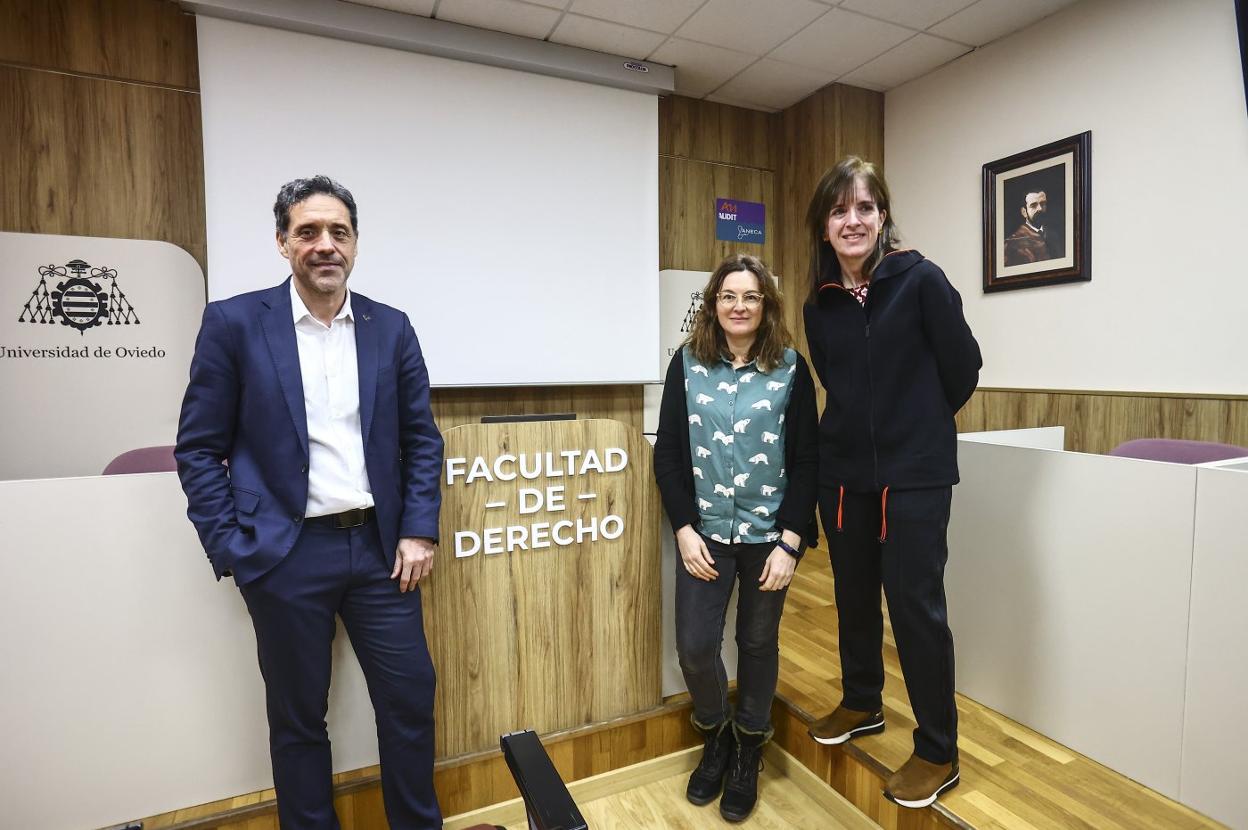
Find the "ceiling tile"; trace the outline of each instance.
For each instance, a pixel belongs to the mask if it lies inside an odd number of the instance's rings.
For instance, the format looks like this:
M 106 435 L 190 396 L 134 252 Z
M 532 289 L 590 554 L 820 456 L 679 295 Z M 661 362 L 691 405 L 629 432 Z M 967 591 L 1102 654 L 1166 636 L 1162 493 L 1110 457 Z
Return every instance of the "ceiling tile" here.
M 1030 25 L 1064 7 L 1072 4 L 1076 0 L 1031 0 L 1025 3 L 1014 0 L 980 0 L 976 4 L 932 27 L 931 32 L 960 42 L 981 46 Z
M 770 58 L 819 70 L 835 76 L 843 75 L 885 52 L 913 35 L 912 31 L 903 27 L 834 8 L 767 55 Z
M 840 79 L 843 83 L 865 85 L 887 90 L 929 72 L 972 49 L 966 46 L 926 34 L 918 34 L 909 40 Z
M 919 30 L 923 30 L 935 23 L 973 4 L 976 0 L 844 0 L 840 7 L 861 12 L 868 15 Z M 1025 5 L 1020 0 L 1013 1 Z
M 829 74 L 768 59 L 762 59 L 746 69 L 717 90 L 715 94 L 772 108 L 782 109 L 801 100 L 834 80 Z
M 390 10 L 427 17 L 431 16 L 434 5 L 434 0 L 346 0 L 355 4 Z
M 755 0 L 710 0 L 676 31 L 680 37 L 762 56 L 821 15 L 829 11 L 829 7 L 813 0 L 769 0 L 762 2 Z
M 569 13 L 565 15 L 549 39 L 554 42 L 643 60 L 666 39 L 665 35 L 610 22 L 602 21 Z
M 673 38 L 665 43 L 648 58 L 652 61 L 675 66 L 675 90 L 678 94 L 698 98 L 703 97 L 756 60 L 754 56 L 714 46 Z
M 560 12 L 552 9 L 509 0 L 442 0 L 437 11 L 437 19 L 460 24 L 537 39 L 545 39 L 559 18 Z
M 705 0 L 625 0 L 574 0 L 568 10 L 575 13 L 655 31 L 670 33 L 676 30 Z

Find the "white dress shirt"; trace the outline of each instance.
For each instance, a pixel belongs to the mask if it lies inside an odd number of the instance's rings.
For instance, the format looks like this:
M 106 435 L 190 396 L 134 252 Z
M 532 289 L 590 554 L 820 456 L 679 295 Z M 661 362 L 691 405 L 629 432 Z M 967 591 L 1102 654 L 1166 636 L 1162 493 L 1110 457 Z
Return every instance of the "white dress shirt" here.
M 342 307 L 328 327 L 307 310 L 292 280 L 290 286 L 292 308 L 303 386 L 309 445 L 309 489 L 305 515 L 311 518 L 374 505 L 365 465 L 360 415 L 358 369 L 354 324 L 349 290 Z

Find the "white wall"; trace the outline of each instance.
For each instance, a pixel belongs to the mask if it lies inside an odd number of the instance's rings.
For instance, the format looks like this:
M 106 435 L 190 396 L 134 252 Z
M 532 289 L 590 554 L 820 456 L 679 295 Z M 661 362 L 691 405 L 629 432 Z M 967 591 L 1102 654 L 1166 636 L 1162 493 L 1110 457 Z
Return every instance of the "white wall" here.
M 961 294 L 985 358 L 981 386 L 1220 393 L 1244 393 L 1248 383 L 1242 360 L 1248 345 L 1242 310 L 1248 306 L 1248 263 L 1236 243 L 1248 225 L 1248 129 L 1233 3 L 1228 0 L 1086 0 L 885 95 L 885 155 L 894 208 L 905 241 L 943 267 Z M 1092 131 L 1092 282 L 983 295 L 982 288 L 981 223 L 981 165 L 1086 130 Z

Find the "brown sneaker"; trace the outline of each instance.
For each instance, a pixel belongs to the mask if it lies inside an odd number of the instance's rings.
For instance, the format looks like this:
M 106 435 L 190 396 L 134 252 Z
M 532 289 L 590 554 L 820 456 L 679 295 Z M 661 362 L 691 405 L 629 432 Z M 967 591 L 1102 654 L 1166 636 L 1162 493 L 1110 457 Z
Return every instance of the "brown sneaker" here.
M 869 712 L 849 709 L 839 705 L 830 715 L 812 724 L 807 733 L 817 742 L 827 745 L 838 745 L 858 736 L 882 732 L 884 728 L 884 720 L 881 711 Z
M 899 770 L 890 777 L 884 791 L 885 797 L 902 807 L 913 808 L 922 808 L 934 803 L 940 794 L 956 786 L 959 781 L 959 768 L 956 761 L 944 764 L 933 764 L 913 754 Z

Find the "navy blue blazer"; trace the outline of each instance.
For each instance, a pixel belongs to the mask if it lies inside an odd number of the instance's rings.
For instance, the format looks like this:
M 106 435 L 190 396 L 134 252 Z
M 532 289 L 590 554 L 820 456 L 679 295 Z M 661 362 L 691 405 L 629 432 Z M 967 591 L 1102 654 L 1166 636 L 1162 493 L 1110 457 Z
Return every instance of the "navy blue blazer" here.
M 181 412 L 175 456 L 191 519 L 218 579 L 231 573 L 240 586 L 256 579 L 277 565 L 290 551 L 301 529 L 307 500 L 309 456 L 306 413 L 288 279 L 279 286 L 207 304 L 204 312 Z M 383 550 L 394 551 L 401 536 L 437 538 L 443 442 L 431 413 L 428 375 L 418 340 L 405 313 L 352 292 L 359 382 L 360 411 L 366 468 L 374 500 Z

